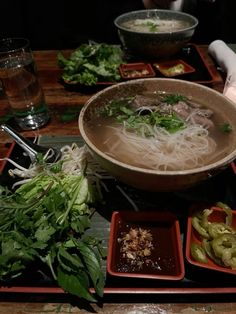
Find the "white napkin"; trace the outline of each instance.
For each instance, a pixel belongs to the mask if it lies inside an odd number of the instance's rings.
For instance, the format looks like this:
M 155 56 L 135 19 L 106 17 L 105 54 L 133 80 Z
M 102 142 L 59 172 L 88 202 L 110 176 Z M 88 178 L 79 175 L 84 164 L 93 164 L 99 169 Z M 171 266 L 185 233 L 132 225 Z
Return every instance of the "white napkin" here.
M 209 45 L 208 50 L 209 54 L 211 55 L 226 74 L 226 80 L 224 89 L 223 94 L 236 103 L 236 55 L 234 51 L 224 42 L 220 40 L 215 40 Z
M 176 1 L 172 1 L 170 5 L 170 8 L 171 10 L 180 11 L 182 10 L 184 0 L 174 0 Z

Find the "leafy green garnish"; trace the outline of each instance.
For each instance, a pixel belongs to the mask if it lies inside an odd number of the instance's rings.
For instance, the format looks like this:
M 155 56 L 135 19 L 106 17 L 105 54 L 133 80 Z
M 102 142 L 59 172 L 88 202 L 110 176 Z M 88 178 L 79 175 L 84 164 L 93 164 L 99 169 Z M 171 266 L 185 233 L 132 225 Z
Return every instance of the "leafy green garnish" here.
M 158 30 L 158 25 L 155 23 L 151 21 L 148 21 L 143 24 L 143 25 L 148 27 L 149 32 L 157 32 Z
M 37 176 L 19 187 L 14 193 L 0 186 L 0 280 L 5 281 L 21 276 L 24 272 L 33 262 L 46 265 L 47 276 L 51 276 L 64 290 L 91 301 L 95 301 L 95 297 L 89 292 L 89 288 L 93 286 L 98 296 L 102 296 L 104 285 L 104 275 L 101 268 L 102 250 L 102 241 L 94 237 L 92 242 L 85 233 L 90 227 L 92 210 L 90 206 L 96 201 L 95 189 L 84 175 L 70 175 L 62 173 L 59 166 L 56 172 L 43 171 Z M 42 163 L 40 155 L 37 160 Z
M 63 70 L 62 78 L 65 82 L 72 83 L 78 83 L 89 86 L 95 84 L 100 81 L 105 81 L 112 82 L 120 80 L 120 75 L 118 69 L 119 65 L 123 62 L 123 53 L 121 49 L 118 45 L 110 45 L 103 43 L 96 44 L 83 44 L 74 51 L 67 60 L 60 51 L 57 56 L 58 64 Z
M 232 132 L 232 126 L 228 123 L 224 123 L 221 128 L 222 132 L 224 133 L 228 133 Z
M 139 112 L 134 110 L 133 108 L 129 106 L 129 102 L 133 99 L 131 98 L 124 98 L 126 99 L 116 100 L 111 102 L 107 105 L 102 108 L 101 113 L 102 115 L 110 117 L 114 117 L 119 123 L 124 123 L 126 127 L 134 130 L 140 134 L 145 134 L 146 137 L 152 136 L 151 129 L 145 127 L 145 125 L 162 127 L 171 133 L 177 132 L 177 131 L 186 127 L 185 123 L 174 113 L 162 115 L 157 111 L 148 111 L 143 114 L 139 114 Z
M 178 103 L 180 101 L 186 101 L 187 99 L 187 97 L 183 95 L 177 94 L 169 94 L 164 96 L 163 97 L 163 101 L 171 105 Z

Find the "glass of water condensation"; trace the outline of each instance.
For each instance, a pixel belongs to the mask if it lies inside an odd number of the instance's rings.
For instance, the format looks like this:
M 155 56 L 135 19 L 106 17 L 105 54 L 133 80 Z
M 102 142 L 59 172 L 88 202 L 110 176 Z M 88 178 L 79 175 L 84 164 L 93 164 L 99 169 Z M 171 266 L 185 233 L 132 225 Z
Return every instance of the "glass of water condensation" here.
M 18 125 L 24 130 L 40 128 L 49 121 L 49 114 L 45 99 L 44 94 L 38 79 L 36 67 L 28 39 L 22 38 L 8 38 L 0 40 L 0 82 L 10 106 L 13 115 Z

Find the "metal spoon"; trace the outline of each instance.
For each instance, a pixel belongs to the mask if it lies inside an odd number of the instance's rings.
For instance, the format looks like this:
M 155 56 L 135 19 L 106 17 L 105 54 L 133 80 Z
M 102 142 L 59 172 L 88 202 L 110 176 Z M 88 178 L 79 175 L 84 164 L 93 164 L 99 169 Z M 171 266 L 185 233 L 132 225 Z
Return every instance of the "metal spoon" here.
M 25 138 L 12 128 L 6 124 L 2 124 L 4 125 L 1 125 L 1 129 L 11 136 L 19 146 L 21 146 L 23 149 L 29 156 L 32 162 L 35 162 L 37 154 L 41 153 L 41 154 L 45 155 L 49 152 L 47 159 L 46 157 L 46 162 L 51 163 L 56 162 L 61 156 L 61 152 L 57 149 L 50 147 L 41 146 L 31 142 L 29 139 Z

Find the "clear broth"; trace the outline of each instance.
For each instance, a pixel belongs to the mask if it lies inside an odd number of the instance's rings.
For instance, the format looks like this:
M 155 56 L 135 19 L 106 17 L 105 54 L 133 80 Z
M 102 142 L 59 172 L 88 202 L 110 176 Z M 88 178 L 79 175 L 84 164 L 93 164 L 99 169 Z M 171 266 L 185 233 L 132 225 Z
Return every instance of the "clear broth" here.
M 96 114 L 93 114 L 91 119 L 87 122 L 85 126 L 86 132 L 89 138 L 94 145 L 101 151 L 111 157 L 119 161 L 129 165 L 141 168 L 148 169 L 156 170 L 151 167 L 147 164 L 143 165 L 138 162 L 136 157 L 138 153 L 130 155 L 127 159 L 127 155 L 124 155 L 123 149 L 116 149 L 114 157 L 114 149 L 111 154 L 111 146 L 118 141 L 117 135 L 112 133 L 112 128 L 120 128 L 121 124 L 117 122 L 114 118 L 101 116 Z M 213 116 L 211 119 L 215 125 L 209 131 L 209 135 L 216 143 L 216 149 L 214 153 L 204 158 L 203 164 L 198 166 L 205 166 L 209 164 L 213 163 L 225 157 L 232 151 L 231 142 L 233 138 L 234 129 L 229 133 L 225 133 L 222 131 L 222 127 L 225 123 L 229 123 L 229 121 L 225 121 L 218 112 L 214 112 Z M 173 171 L 183 170 L 184 169 L 177 168 Z M 195 101 L 202 108 L 207 108 L 203 106 Z M 195 102 L 192 99 L 191 102 Z M 192 168 L 198 168 L 197 166 Z M 171 171 L 172 169 L 166 169 Z
M 186 28 L 190 27 L 190 23 L 186 21 L 175 20 L 171 20 L 155 18 L 147 18 L 145 19 L 137 19 L 123 22 L 121 25 L 123 27 L 133 31 L 140 32 L 155 33 L 168 32 L 179 31 Z

